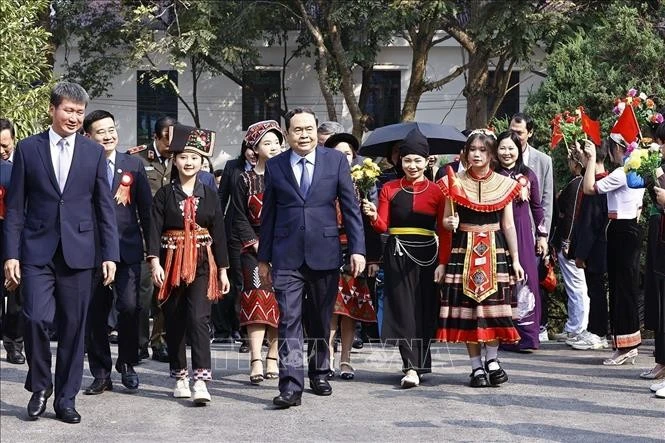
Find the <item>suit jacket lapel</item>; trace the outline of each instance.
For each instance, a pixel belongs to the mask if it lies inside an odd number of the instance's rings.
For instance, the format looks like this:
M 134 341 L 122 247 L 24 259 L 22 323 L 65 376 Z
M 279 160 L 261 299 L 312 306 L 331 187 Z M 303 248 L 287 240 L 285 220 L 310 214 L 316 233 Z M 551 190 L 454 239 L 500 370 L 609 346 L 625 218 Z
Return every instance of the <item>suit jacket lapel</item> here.
M 55 189 L 60 193 L 59 187 L 53 166 L 52 158 L 50 150 L 50 144 L 49 140 L 48 131 L 42 133 L 41 145 L 38 151 L 43 164 L 49 178 Z
M 114 196 L 119 185 L 119 181 L 121 176 L 124 171 L 124 162 L 123 157 L 120 152 L 116 152 L 116 161 L 114 165 L 113 177 L 112 188 L 111 186 L 112 193 Z
M 291 150 L 284 153 L 280 159 L 279 165 L 283 173 L 287 180 L 294 188 L 297 191 L 301 198 L 305 199 L 301 192 L 297 181 L 290 163 L 291 154 Z
M 315 161 L 313 175 L 310 188 L 308 195 L 312 193 L 312 189 L 315 187 L 323 172 L 325 162 L 328 148 L 321 148 L 317 146 L 316 151 Z
M 82 161 L 82 153 L 80 152 L 83 148 L 77 147 L 78 143 L 78 140 L 81 136 L 77 134 L 75 140 L 72 155 L 72 159 L 67 178 L 65 185 L 63 189 L 63 194 L 65 193 L 73 180 L 75 175 L 75 171 L 80 171 L 84 168 L 81 163 Z

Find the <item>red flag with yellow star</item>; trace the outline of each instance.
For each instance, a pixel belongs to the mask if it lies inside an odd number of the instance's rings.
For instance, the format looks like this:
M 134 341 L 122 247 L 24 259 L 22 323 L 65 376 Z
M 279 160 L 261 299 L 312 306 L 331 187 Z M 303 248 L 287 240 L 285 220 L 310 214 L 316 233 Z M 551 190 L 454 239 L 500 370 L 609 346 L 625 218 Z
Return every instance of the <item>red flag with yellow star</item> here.
M 449 196 L 455 198 L 453 197 L 458 197 L 467 198 L 466 194 L 456 174 L 451 166 L 449 165 L 446 170 L 448 182 Z

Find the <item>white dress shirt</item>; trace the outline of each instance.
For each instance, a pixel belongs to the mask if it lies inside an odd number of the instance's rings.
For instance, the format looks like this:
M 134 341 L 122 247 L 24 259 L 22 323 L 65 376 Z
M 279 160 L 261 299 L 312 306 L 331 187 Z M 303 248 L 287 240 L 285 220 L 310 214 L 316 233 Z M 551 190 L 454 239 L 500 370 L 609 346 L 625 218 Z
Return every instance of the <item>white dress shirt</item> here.
M 76 134 L 74 134 L 64 137 L 65 143 L 65 152 L 61 159 L 60 149 L 58 143 L 64 138 L 59 135 L 49 126 L 49 142 L 52 164 L 58 183 L 61 179 L 64 181 L 62 185 L 63 189 L 66 182 L 71 165 L 74 151 Z M 64 177 L 58 177 L 59 171 L 59 162 L 61 161 L 65 162 L 64 169 L 67 172 Z
M 598 194 L 607 194 L 608 217 L 614 219 L 636 219 L 642 206 L 644 192 L 644 188 L 638 189 L 629 188 L 627 185 L 627 179 L 623 167 L 618 167 L 610 174 L 595 183 L 595 189 Z

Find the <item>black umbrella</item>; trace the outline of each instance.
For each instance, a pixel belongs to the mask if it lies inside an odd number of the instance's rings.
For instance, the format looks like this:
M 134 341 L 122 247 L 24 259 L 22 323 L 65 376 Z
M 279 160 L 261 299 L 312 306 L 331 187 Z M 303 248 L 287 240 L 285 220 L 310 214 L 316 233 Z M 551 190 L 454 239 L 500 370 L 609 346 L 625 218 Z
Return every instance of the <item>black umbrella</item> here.
M 453 126 L 433 123 L 427 123 L 411 121 L 386 126 L 375 129 L 363 143 L 358 154 L 370 157 L 389 157 L 391 149 L 395 142 L 403 140 L 410 131 L 417 127 L 423 135 L 427 138 L 431 155 L 450 154 L 458 154 L 463 147 L 466 140 L 465 136 Z

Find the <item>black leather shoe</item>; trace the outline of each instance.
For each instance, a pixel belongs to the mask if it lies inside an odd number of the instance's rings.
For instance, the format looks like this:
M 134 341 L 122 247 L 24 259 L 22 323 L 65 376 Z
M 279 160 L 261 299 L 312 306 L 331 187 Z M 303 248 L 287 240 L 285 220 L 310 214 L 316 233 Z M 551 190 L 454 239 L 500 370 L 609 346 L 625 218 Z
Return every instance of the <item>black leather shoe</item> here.
M 150 358 L 150 355 L 147 347 L 146 347 L 139 349 L 139 353 L 138 357 L 139 361 L 142 360 Z
M 138 389 L 139 385 L 139 379 L 132 365 L 124 363 L 122 364 L 116 365 L 116 369 L 121 375 L 121 382 L 127 389 L 134 390 Z
M 328 381 L 324 378 L 315 378 L 310 380 L 310 387 L 315 394 L 321 396 L 327 396 L 332 394 L 332 388 Z
M 73 424 L 77 424 L 81 422 L 81 417 L 79 413 L 73 408 L 65 408 L 61 410 L 56 410 L 56 418 L 66 423 Z
M 363 340 L 360 337 L 356 336 L 355 336 L 352 343 L 352 348 L 357 349 L 362 349 L 364 346 Z
M 33 393 L 27 407 L 28 416 L 33 419 L 37 419 L 45 411 L 48 398 L 52 395 L 53 391 L 53 387 L 52 386 L 47 389 L 39 391 Z
M 248 341 L 243 341 L 238 350 L 239 353 L 249 353 L 250 349 L 249 346 Z
M 108 378 L 95 378 L 91 384 L 85 389 L 84 394 L 87 395 L 97 395 L 101 394 L 105 391 L 109 391 L 113 389 L 112 383 L 110 377 Z
M 285 409 L 293 406 L 297 406 L 301 405 L 301 398 L 302 394 L 301 392 L 287 391 L 273 398 L 273 403 L 277 408 L 281 409 Z
M 165 347 L 161 347 L 157 348 L 152 348 L 152 359 L 163 363 L 169 363 L 170 361 L 168 353 Z
M 12 364 L 24 364 L 25 362 L 25 357 L 21 351 L 15 350 L 10 350 L 12 351 L 7 351 L 7 361 Z
M 501 368 L 500 364 L 498 370 L 489 370 L 489 364 L 493 362 L 499 363 L 498 359 L 493 359 L 485 362 L 485 368 L 488 374 L 489 383 L 494 386 L 504 383 L 508 381 L 508 377 L 505 371 Z
M 468 386 L 475 388 L 487 387 L 489 384 L 487 379 L 486 374 L 483 368 L 477 368 L 473 370 L 470 376 L 471 379 Z

